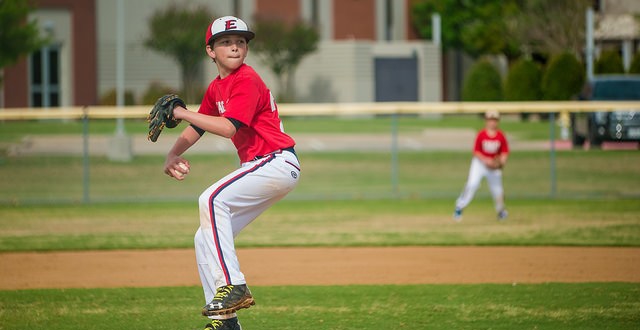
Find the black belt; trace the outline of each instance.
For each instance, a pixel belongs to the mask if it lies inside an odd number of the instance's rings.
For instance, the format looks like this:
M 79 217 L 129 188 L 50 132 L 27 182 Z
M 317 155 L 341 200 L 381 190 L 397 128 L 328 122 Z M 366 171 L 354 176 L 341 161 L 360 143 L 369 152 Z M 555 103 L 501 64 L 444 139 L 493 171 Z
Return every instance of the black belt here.
M 289 148 L 280 149 L 270 153 L 264 155 L 258 156 L 257 156 L 253 159 L 256 160 L 261 159 L 274 154 L 280 153 L 284 151 L 287 151 L 293 153 L 297 158 L 297 155 L 294 149 L 294 147 L 287 147 Z

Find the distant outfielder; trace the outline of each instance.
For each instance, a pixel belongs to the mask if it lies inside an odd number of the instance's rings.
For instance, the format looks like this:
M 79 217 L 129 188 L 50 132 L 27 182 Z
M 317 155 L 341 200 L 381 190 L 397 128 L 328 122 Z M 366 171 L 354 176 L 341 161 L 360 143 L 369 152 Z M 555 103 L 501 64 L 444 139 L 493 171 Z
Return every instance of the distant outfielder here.
M 270 91 L 256 72 L 244 62 L 248 52 L 248 42 L 255 37 L 243 21 L 235 17 L 226 16 L 215 20 L 207 27 L 205 48 L 208 55 L 215 63 L 219 74 L 211 83 L 206 91 L 197 113 L 188 111 L 182 101 L 177 101 L 170 95 L 160 98 L 150 116 L 149 139 L 155 142 L 163 127 L 175 127 L 182 119 L 192 124 L 184 129 L 167 156 L 164 170 L 166 174 L 182 181 L 190 170 L 189 162 L 181 157 L 206 131 L 232 140 L 237 150 L 241 166 L 206 189 L 199 197 L 200 227 L 195 235 L 195 252 L 206 303 L 201 313 L 211 319 L 204 329 L 227 330 L 241 330 L 236 311 L 240 309 L 249 307 L 255 303 L 239 265 L 233 240 L 239 232 L 273 204 L 287 195 L 297 185 L 300 175 L 300 165 L 294 150 L 295 141 L 284 132 L 275 101 Z
M 508 214 L 505 208 L 504 195 L 504 191 L 502 183 L 502 169 L 506 164 L 509 152 L 508 144 L 505 136 L 498 126 L 500 114 L 496 111 L 489 111 L 485 113 L 485 128 L 478 133 L 475 142 L 472 159 L 469 171 L 467 182 L 461 194 L 456 201 L 454 215 L 454 220 L 461 221 L 463 209 L 470 203 L 480 185 L 482 178 L 486 177 L 493 198 L 498 220 L 505 220 Z

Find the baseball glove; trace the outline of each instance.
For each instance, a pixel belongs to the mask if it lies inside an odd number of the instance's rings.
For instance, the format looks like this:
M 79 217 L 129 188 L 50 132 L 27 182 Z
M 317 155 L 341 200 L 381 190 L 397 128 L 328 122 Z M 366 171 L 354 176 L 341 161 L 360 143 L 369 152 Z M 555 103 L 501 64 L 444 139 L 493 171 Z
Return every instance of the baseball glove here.
M 178 105 L 186 108 L 185 102 L 174 94 L 167 94 L 158 99 L 147 118 L 149 125 L 148 140 L 155 142 L 157 141 L 158 137 L 165 126 L 168 128 L 174 128 L 182 121 L 175 118 L 173 114 L 173 109 Z
M 499 157 L 494 157 L 496 158 L 493 158 L 489 166 L 488 167 L 492 169 L 500 169 L 504 166 L 503 165 Z

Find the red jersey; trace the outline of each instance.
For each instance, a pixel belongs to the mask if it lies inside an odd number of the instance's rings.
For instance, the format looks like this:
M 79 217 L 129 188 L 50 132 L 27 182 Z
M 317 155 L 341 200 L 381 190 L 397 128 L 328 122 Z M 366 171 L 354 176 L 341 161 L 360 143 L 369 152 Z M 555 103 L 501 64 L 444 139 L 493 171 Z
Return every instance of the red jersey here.
M 275 101 L 270 91 L 256 72 L 249 66 L 244 64 L 224 79 L 219 76 L 211 82 L 204 96 L 198 112 L 204 114 L 214 116 L 221 116 L 238 120 L 243 124 L 231 139 L 237 149 L 240 161 L 245 162 L 254 160 L 256 156 L 261 156 L 282 149 L 295 146 L 295 142 L 289 135 L 285 134 L 282 123 L 280 119 Z
M 474 152 L 479 152 L 485 156 L 492 158 L 500 154 L 507 153 L 509 152 L 508 144 L 505 136 L 501 130 L 497 130 L 495 136 L 491 137 L 488 134 L 486 129 L 482 129 L 477 135 L 474 148 Z

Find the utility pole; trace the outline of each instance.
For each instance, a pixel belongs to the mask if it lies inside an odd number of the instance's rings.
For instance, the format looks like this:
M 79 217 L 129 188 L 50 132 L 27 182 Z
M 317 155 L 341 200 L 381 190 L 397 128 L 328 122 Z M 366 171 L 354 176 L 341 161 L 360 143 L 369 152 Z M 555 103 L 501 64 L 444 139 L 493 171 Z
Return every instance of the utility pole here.
M 593 65 L 594 58 L 594 15 L 593 10 L 590 6 L 586 11 L 586 47 L 585 51 L 586 57 L 586 63 L 587 79 L 590 83 L 593 79 L 594 73 Z

